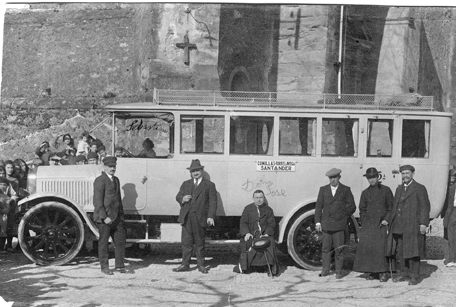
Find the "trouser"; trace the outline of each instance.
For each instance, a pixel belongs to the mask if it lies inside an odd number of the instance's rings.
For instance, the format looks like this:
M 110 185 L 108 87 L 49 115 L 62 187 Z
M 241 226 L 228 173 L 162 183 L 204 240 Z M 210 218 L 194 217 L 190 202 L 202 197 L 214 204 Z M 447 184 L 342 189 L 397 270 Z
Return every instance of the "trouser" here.
M 449 221 L 447 229 L 448 239 L 448 243 L 449 257 L 448 262 L 456 262 L 456 210 L 453 210 L 453 211 L 450 217 L 449 216 Z
M 204 266 L 205 237 L 206 233 L 205 228 L 201 227 L 198 221 L 197 217 L 196 212 L 190 211 L 187 216 L 185 222 L 182 227 L 181 239 L 182 243 L 182 265 L 190 265 L 191 256 L 193 251 L 193 244 L 196 247 L 195 252 L 197 258 L 197 262 L 198 266 Z
M 403 234 L 393 234 L 394 245 L 396 246 L 396 258 L 398 256 L 401 269 L 401 276 L 405 277 L 409 277 L 419 279 L 420 277 L 420 257 L 404 258 L 403 253 Z
M 322 240 L 322 261 L 323 271 L 330 271 L 331 256 L 332 248 L 334 248 L 335 264 L 335 268 L 336 272 L 341 272 L 342 270 L 344 258 L 343 249 L 345 238 L 345 234 L 344 230 L 338 231 L 323 231 Z
M 118 218 L 110 225 L 102 223 L 97 223 L 98 228 L 99 232 L 98 251 L 100 264 L 102 269 L 109 269 L 109 237 L 111 237 L 114 243 L 115 247 L 115 268 L 123 268 L 124 266 L 126 239 L 126 234 L 124 222 L 120 217 L 116 217 Z

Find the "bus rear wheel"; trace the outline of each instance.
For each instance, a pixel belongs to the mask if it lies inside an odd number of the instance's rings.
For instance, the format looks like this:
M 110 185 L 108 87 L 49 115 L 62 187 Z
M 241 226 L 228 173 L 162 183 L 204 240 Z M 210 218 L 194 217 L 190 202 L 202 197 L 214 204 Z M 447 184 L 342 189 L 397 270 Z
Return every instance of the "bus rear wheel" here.
M 314 218 L 315 210 L 310 210 L 298 217 L 291 226 L 287 236 L 288 248 L 288 252 L 289 254 L 297 264 L 303 268 L 311 270 L 320 270 L 322 266 L 321 258 L 322 254 L 321 245 L 322 247 L 322 239 L 321 233 L 318 233 L 315 229 L 315 225 Z
M 78 214 L 70 207 L 64 204 L 55 202 L 46 202 L 37 205 L 27 211 L 21 220 L 18 230 L 18 237 L 20 245 L 25 255 L 32 261 L 40 265 L 62 265 L 72 260 L 79 252 L 84 241 L 84 226 L 82 221 Z

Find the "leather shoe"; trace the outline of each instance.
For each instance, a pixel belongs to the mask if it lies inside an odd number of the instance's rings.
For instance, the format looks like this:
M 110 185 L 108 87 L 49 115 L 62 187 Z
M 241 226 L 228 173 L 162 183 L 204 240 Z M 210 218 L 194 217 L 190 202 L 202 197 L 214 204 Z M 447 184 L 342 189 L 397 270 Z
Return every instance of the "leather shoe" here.
M 403 276 L 398 276 L 400 277 L 393 278 L 393 282 L 404 282 L 409 280 L 408 278 Z
M 319 273 L 319 277 L 323 277 L 331 275 L 330 274 L 330 272 L 328 271 L 323 271 Z
M 202 266 L 198 266 L 198 271 L 202 273 L 203 274 L 208 274 L 208 269 L 206 267 Z
M 382 273 L 381 275 L 380 273 L 380 282 L 386 282 L 388 281 L 388 277 L 386 273 Z
M 134 271 L 125 269 L 126 268 L 116 268 L 115 271 L 123 274 L 134 274 Z
M 336 272 L 336 279 L 340 279 L 344 277 L 345 276 L 344 272 Z
M 191 268 L 187 265 L 180 265 L 179 267 L 171 269 L 173 270 L 171 271 L 178 272 L 183 272 L 191 270 L 189 269 Z
M 114 274 L 111 270 L 107 269 L 102 269 L 101 272 L 106 275 L 114 275 Z
M 419 280 L 415 278 L 411 278 L 409 282 L 408 281 L 408 285 L 417 285 L 419 282 Z
M 376 277 L 372 274 L 370 274 L 366 276 L 366 280 L 374 280 L 375 278 Z

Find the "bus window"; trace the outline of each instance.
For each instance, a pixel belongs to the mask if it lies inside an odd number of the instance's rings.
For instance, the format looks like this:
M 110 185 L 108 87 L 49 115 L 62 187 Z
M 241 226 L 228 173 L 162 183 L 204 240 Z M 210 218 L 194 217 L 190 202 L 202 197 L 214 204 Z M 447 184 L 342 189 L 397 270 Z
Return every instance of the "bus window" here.
M 234 116 L 230 116 L 230 154 L 245 154 L 268 155 L 272 155 L 273 151 L 273 117 Z
M 367 157 L 391 157 L 392 155 L 393 122 L 393 120 L 386 120 L 368 119 L 367 144 Z
M 143 149 L 143 143 L 148 137 L 154 144 L 153 150 L 156 154 L 156 158 L 169 158 L 173 153 L 173 143 L 172 139 L 174 128 L 174 116 L 170 113 L 153 113 L 143 116 L 118 115 L 115 122 L 116 128 L 116 133 L 115 146 L 123 148 L 121 155 L 124 157 L 137 157 Z
M 359 123 L 358 119 L 342 118 L 332 119 L 324 118 L 322 128 L 322 156 L 347 156 L 356 157 L 358 154 L 358 131 Z
M 429 157 L 429 145 L 430 125 L 430 121 L 422 120 L 403 120 L 402 135 L 402 157 L 427 158 Z
M 316 118 L 309 118 L 286 117 L 280 118 L 279 139 L 279 155 L 294 155 L 315 156 L 316 132 Z
M 223 154 L 224 144 L 224 116 L 205 116 L 181 115 L 181 153 L 198 153 L 219 154 Z

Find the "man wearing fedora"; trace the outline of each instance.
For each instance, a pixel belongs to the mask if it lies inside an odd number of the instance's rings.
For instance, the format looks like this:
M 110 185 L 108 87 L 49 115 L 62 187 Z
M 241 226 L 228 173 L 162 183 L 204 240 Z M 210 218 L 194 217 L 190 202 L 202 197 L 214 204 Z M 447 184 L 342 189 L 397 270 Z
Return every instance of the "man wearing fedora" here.
M 359 272 L 368 273 L 366 280 L 379 279 L 381 283 L 388 280 L 386 272 L 388 271 L 388 264 L 386 256 L 387 222 L 385 218 L 392 209 L 393 205 L 393 194 L 390 188 L 380 183 L 379 178 L 380 173 L 377 169 L 372 167 L 367 169 L 364 175 L 369 183 L 369 187 L 364 190 L 361 194 L 359 206 L 361 229 L 354 263 L 353 270 Z
M 350 188 L 340 183 L 341 173 L 341 169 L 333 168 L 325 174 L 329 178 L 330 184 L 321 187 L 319 191 L 315 211 L 315 216 L 316 230 L 322 233 L 322 271 L 319 275 L 322 277 L 330 274 L 331 253 L 334 252 L 335 256 L 336 279 L 341 279 L 344 275 L 342 270 L 344 258 L 343 250 L 345 239 L 345 232 L 348 225 L 348 220 L 352 214 L 356 211 L 356 207 L 353 195 Z
M 197 261 L 198 270 L 206 275 L 208 271 L 204 264 L 205 239 L 207 226 L 214 226 L 214 222 L 217 204 L 217 193 L 215 184 L 202 176 L 204 167 L 198 159 L 194 159 L 188 169 L 192 178 L 183 182 L 177 195 L 176 199 L 181 208 L 178 221 L 182 226 L 181 240 L 182 244 L 182 264 L 178 267 L 173 269 L 174 272 L 179 272 L 188 271 L 194 244 Z
M 120 187 L 120 183 L 118 178 L 114 176 L 116 169 L 116 165 L 117 157 L 109 157 L 103 158 L 104 170 L 101 175 L 96 178 L 94 182 L 94 195 L 93 199 L 94 207 L 94 211 L 93 218 L 97 225 L 99 231 L 98 250 L 102 274 L 113 275 L 113 273 L 109 268 L 109 251 L 108 247 L 109 243 L 109 237 L 111 237 L 115 246 L 115 271 L 121 273 L 133 274 L 134 272 L 130 270 L 126 270 L 124 265 L 125 257 L 126 236 L 124 215 L 121 198 Z
M 395 194 L 393 207 L 391 212 L 384 218 L 389 224 L 389 230 L 387 250 L 387 255 L 393 258 L 399 258 L 401 275 L 393 279 L 393 282 L 397 282 L 408 281 L 408 285 L 417 285 L 420 281 L 420 258 L 425 256 L 425 235 L 429 222 L 430 203 L 427 191 L 425 187 L 414 180 L 415 168 L 410 165 L 402 165 L 400 169 L 403 183 L 397 187 Z

